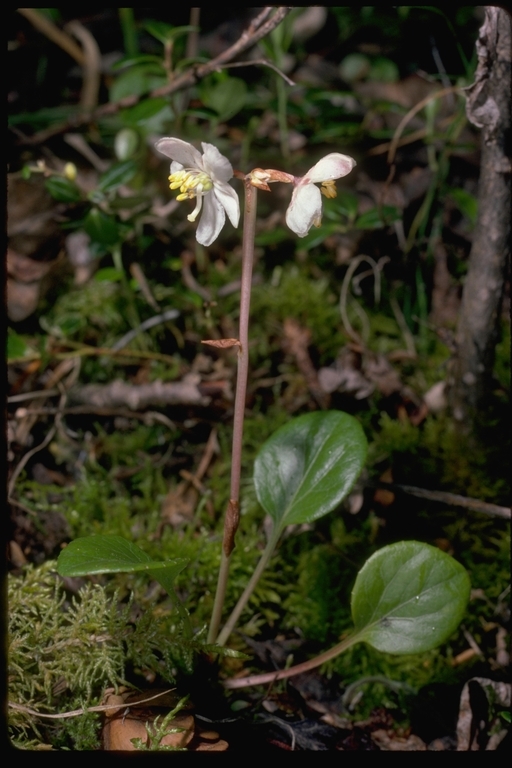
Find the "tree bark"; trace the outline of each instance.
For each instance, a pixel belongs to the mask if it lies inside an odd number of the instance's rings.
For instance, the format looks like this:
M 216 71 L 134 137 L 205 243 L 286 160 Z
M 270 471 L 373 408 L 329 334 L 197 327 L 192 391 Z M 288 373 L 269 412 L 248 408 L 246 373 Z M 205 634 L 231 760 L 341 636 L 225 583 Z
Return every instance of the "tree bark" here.
M 456 336 L 457 348 L 448 377 L 448 397 L 453 416 L 465 433 L 473 432 L 491 387 L 495 348 L 498 337 L 500 312 L 508 260 L 510 255 L 511 219 L 511 155 L 512 135 L 511 102 L 512 86 L 511 51 L 512 45 L 511 18 L 505 10 L 497 7 L 486 7 L 484 20 L 477 43 L 478 64 L 474 83 L 469 89 L 466 110 L 469 121 L 482 129 L 481 167 L 478 197 L 478 214 L 463 295 Z

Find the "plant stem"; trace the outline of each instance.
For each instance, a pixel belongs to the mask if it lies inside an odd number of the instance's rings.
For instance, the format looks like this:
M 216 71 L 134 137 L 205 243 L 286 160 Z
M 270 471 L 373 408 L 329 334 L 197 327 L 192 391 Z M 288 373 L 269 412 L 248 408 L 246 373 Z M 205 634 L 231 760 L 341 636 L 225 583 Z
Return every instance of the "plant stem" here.
M 243 246 L 239 328 L 239 351 L 234 413 L 230 497 L 225 516 L 221 562 L 214 604 L 208 636 L 208 643 L 215 642 L 220 624 L 226 589 L 231 555 L 234 546 L 234 539 L 239 520 L 239 498 L 243 429 L 249 361 L 248 332 L 252 276 L 254 256 L 254 246 L 257 194 L 256 188 L 250 184 L 249 180 L 245 178 L 245 200 Z
M 119 8 L 119 14 L 122 30 L 125 53 L 126 56 L 135 56 L 139 53 L 136 27 L 135 22 L 133 8 Z
M 287 97 L 286 86 L 281 77 L 277 76 L 276 78 L 276 82 L 278 101 L 278 119 L 281 151 L 284 158 L 288 159 L 290 155 L 289 140 L 287 116 Z
M 334 658 L 356 643 L 361 641 L 361 633 L 355 633 L 346 638 L 335 646 L 327 651 L 307 661 L 284 670 L 246 677 L 227 680 L 223 683 L 224 688 L 235 689 L 256 685 L 268 684 L 300 674 L 307 672 Z
M 274 530 L 271 537 L 268 542 L 266 547 L 254 572 L 244 591 L 238 601 L 228 620 L 217 638 L 217 644 L 222 646 L 226 643 L 250 597 L 263 571 L 267 565 L 274 550 L 280 535 L 282 529 Z

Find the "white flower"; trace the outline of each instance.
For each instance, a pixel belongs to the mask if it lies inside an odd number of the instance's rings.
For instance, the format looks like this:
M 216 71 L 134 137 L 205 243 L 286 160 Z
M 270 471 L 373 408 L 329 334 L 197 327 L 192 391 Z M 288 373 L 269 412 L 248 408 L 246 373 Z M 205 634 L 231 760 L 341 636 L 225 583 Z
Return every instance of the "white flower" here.
M 202 143 L 203 155 L 190 144 L 177 138 L 162 138 L 156 142 L 155 146 L 157 150 L 172 160 L 169 179 L 171 188 L 181 190 L 176 200 L 197 199 L 194 211 L 187 217 L 192 223 L 203 210 L 196 234 L 197 242 L 208 247 L 218 236 L 225 222 L 226 212 L 234 227 L 238 226 L 240 211 L 238 196 L 227 182 L 233 177 L 233 170 L 230 163 L 214 145 Z
M 312 167 L 304 177 L 294 179 L 295 186 L 290 204 L 286 214 L 286 222 L 289 228 L 301 238 L 307 235 L 312 225 L 320 226 L 322 214 L 322 204 L 321 193 L 330 198 L 336 197 L 336 188 L 333 181 L 348 174 L 356 164 L 354 158 L 337 153 L 331 153 L 323 158 Z M 322 184 L 321 189 L 314 185 L 318 183 Z

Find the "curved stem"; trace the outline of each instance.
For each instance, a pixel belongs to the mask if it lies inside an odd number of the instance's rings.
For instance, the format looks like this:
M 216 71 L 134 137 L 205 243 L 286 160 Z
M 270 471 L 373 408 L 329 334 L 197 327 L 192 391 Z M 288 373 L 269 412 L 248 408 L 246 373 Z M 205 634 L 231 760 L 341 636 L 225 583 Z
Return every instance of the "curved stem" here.
M 239 500 L 243 428 L 249 363 L 248 332 L 252 277 L 254 257 L 254 246 L 257 194 L 256 189 L 247 178 L 245 182 L 245 200 L 243 246 L 239 328 L 239 351 L 234 413 L 230 497 L 225 516 L 223 545 L 217 587 L 208 636 L 208 643 L 215 642 L 220 624 L 226 589 L 231 555 L 234 545 L 234 539 L 239 520 Z
M 230 679 L 223 682 L 223 687 L 230 689 L 236 689 L 255 685 L 268 684 L 300 674 L 307 672 L 334 658 L 356 643 L 361 641 L 361 633 L 359 632 L 348 637 L 332 648 L 316 657 L 300 664 L 294 666 L 288 669 L 258 675 L 254 675 L 243 678 Z
M 226 643 L 259 580 L 262 573 L 268 563 L 277 543 L 280 533 L 280 531 L 274 531 L 268 542 L 266 547 L 254 572 L 244 591 L 238 601 L 228 620 L 217 638 L 217 644 L 222 646 Z

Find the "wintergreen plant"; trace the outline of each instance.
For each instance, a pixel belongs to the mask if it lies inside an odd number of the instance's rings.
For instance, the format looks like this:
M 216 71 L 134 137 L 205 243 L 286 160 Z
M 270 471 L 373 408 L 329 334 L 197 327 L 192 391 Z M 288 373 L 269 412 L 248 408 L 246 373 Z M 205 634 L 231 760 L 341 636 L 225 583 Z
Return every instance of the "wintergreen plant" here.
M 244 182 L 245 200 L 239 338 L 203 342 L 220 348 L 237 347 L 238 365 L 234 413 L 230 497 L 225 514 L 221 564 L 208 638 L 207 650 L 218 650 L 226 643 L 279 542 L 285 528 L 291 524 L 311 523 L 337 508 L 350 491 L 364 466 L 367 447 L 365 435 L 357 419 L 345 413 L 334 411 L 307 414 L 294 419 L 274 433 L 261 448 L 254 466 L 254 482 L 258 501 L 272 520 L 272 530 L 258 565 L 222 630 L 221 626 L 230 562 L 238 526 L 243 426 L 248 372 L 248 334 L 256 213 L 257 189 L 270 191 L 269 183 L 282 182 L 294 185 L 285 221 L 299 237 L 305 237 L 313 225 L 320 226 L 322 214 L 322 194 L 330 199 L 336 196 L 335 180 L 347 175 L 355 165 L 353 158 L 334 152 L 319 160 L 302 178 L 276 169 L 256 169 L 245 175 L 232 169 L 230 162 L 211 144 L 203 143 L 203 156 L 191 144 L 171 137 L 158 140 L 156 148 L 172 160 L 169 179 L 171 189 L 179 189 L 178 201 L 195 200 L 195 208 L 188 218 L 192 224 L 201 213 L 196 235 L 198 242 L 207 246 L 217 238 L 225 222 L 225 213 L 236 228 L 239 218 L 239 201 L 229 182 L 233 176 Z M 357 642 L 365 642 L 382 651 L 398 654 L 423 652 L 445 641 L 459 625 L 469 597 L 469 578 L 463 567 L 452 558 L 433 547 L 419 542 L 398 542 L 375 553 L 359 571 L 352 594 L 353 633 L 335 647 L 308 662 L 280 672 L 228 682 L 230 688 L 287 677 L 312 668 L 332 658 Z M 74 540 L 60 555 L 57 569 L 62 576 L 76 576 L 84 574 L 145 571 L 166 589 L 182 622 L 184 639 L 190 641 L 194 633 L 188 612 L 175 593 L 174 581 L 189 563 L 184 559 L 163 562 L 151 559 L 142 549 L 118 536 L 96 536 Z

